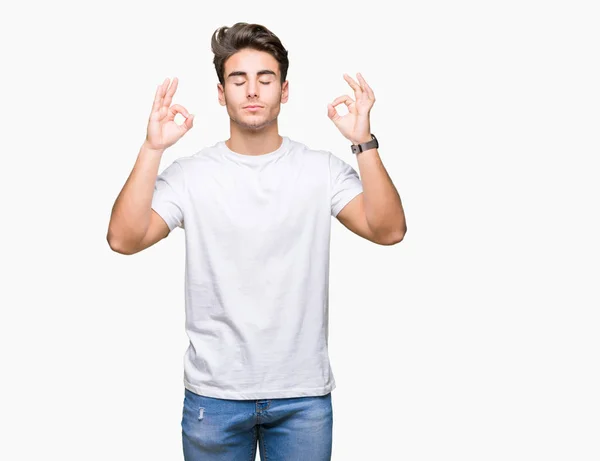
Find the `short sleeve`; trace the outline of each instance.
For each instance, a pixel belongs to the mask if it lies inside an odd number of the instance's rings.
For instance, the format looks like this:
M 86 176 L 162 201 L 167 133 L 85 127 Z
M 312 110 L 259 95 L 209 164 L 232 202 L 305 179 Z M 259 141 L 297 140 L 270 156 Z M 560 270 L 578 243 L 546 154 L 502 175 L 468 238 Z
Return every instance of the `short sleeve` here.
M 339 212 L 355 197 L 363 191 L 362 183 L 356 170 L 349 164 L 330 152 L 329 161 L 331 192 L 331 213 L 335 218 Z
M 167 224 L 171 232 L 176 227 L 184 228 L 183 211 L 183 204 L 182 199 L 184 196 L 185 185 L 182 166 L 175 160 L 163 172 L 158 175 L 155 183 L 151 206 L 163 219 Z

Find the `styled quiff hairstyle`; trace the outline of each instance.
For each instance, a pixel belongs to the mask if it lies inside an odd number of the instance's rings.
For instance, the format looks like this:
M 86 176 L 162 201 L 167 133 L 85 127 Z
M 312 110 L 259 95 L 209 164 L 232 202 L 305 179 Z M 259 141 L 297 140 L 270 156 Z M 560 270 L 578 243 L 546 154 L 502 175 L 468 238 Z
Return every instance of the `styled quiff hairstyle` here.
M 257 24 L 251 24 L 239 22 L 230 27 L 224 26 L 219 28 L 213 33 L 211 41 L 211 47 L 214 54 L 213 61 L 220 84 L 224 85 L 224 75 L 225 63 L 227 59 L 240 50 L 248 48 L 269 53 L 278 61 L 280 71 L 281 79 L 280 83 L 283 84 L 286 79 L 289 65 L 288 56 L 288 52 L 283 46 L 279 38 L 264 26 Z

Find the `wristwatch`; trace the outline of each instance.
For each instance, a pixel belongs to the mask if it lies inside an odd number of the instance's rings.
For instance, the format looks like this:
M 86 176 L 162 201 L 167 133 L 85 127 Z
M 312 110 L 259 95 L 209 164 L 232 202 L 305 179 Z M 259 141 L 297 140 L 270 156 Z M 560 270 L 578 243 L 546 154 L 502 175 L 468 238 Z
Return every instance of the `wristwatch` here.
M 353 145 L 355 144 L 351 145 L 351 149 L 353 154 L 357 154 L 366 150 L 379 147 L 378 141 L 374 134 L 371 133 L 372 138 L 369 142 Z

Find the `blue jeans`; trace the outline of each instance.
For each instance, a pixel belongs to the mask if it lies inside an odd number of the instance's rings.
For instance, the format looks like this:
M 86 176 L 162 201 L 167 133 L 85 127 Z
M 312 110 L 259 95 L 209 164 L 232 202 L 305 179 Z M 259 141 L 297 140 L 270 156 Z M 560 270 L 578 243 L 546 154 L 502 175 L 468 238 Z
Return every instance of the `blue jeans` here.
M 185 394 L 181 424 L 184 457 L 185 461 L 255 461 L 257 441 L 259 448 L 261 461 L 331 461 L 333 415 L 331 393 L 321 396 L 250 400 L 238 400 L 220 399 L 199 395 L 185 388 Z

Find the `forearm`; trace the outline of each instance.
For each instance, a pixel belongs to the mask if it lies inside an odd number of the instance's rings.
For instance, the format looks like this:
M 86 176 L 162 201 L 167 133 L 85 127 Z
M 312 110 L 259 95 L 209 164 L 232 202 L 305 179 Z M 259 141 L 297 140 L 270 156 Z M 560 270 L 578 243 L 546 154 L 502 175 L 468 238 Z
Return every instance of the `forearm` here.
M 145 235 L 150 224 L 151 206 L 154 188 L 163 151 L 150 149 L 144 143 L 140 149 L 134 167 L 113 206 L 108 230 L 107 239 L 111 248 L 127 248 L 140 242 Z
M 399 194 L 387 172 L 382 162 L 377 149 L 373 148 L 356 154 L 362 183 L 366 218 L 369 226 L 373 232 L 382 237 L 394 239 L 402 239 L 407 229 L 404 211 Z

